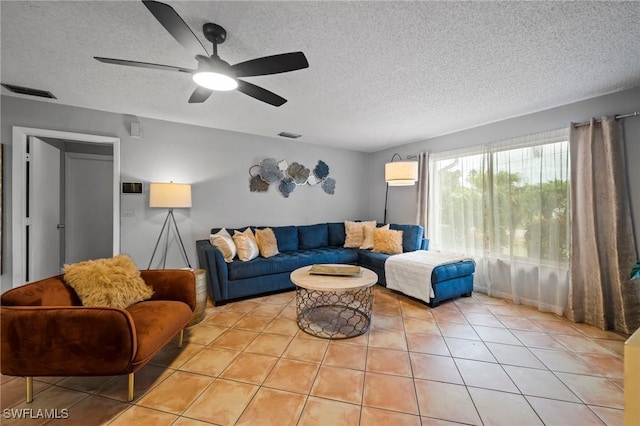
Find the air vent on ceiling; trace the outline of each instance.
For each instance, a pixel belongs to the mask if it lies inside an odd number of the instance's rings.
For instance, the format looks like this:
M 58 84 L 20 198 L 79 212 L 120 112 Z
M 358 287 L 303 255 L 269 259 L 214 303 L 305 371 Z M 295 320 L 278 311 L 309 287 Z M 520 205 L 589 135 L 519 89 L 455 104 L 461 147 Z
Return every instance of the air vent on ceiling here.
M 42 90 L 13 85 L 2 83 L 1 85 L 11 92 L 25 95 L 34 96 L 52 99 L 57 99 L 51 92 Z
M 299 138 L 303 135 L 287 132 L 280 132 L 278 135 L 278 136 L 295 139 Z

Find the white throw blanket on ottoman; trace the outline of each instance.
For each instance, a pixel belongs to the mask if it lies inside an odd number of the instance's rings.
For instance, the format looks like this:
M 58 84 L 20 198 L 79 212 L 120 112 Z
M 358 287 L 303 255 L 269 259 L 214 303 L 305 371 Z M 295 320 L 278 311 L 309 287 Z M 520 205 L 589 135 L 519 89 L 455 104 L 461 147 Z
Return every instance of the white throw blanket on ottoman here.
M 387 288 L 399 291 L 406 295 L 416 298 L 429 303 L 431 298 L 435 297 L 431 280 L 432 271 L 436 266 L 464 261 L 473 260 L 467 256 L 463 256 L 457 253 L 447 253 L 432 251 L 419 250 L 390 256 L 385 263 L 385 271 Z

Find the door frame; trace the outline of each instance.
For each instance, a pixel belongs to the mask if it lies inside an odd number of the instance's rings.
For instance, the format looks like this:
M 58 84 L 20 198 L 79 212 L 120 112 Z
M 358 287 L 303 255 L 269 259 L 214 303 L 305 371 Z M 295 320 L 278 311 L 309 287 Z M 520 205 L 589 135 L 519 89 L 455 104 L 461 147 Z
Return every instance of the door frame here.
M 60 131 L 46 129 L 12 126 L 12 259 L 12 288 L 23 284 L 24 272 L 26 268 L 26 260 L 24 256 L 24 248 L 26 244 L 26 234 L 25 230 L 26 220 L 24 216 L 27 201 L 26 192 L 26 182 L 24 178 L 26 171 L 26 155 L 27 137 L 31 136 L 100 144 L 111 144 L 113 149 L 113 256 L 120 253 L 120 197 L 119 191 L 120 169 L 120 138 L 90 134 Z

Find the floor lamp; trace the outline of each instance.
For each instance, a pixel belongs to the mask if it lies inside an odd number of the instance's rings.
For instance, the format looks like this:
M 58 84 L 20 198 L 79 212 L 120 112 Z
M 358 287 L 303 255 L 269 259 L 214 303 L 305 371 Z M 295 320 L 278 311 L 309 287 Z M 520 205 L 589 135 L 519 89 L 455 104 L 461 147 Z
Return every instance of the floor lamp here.
M 385 197 L 384 218 L 383 223 L 387 223 L 387 210 L 389 186 L 410 186 L 415 184 L 418 178 L 418 161 L 402 161 L 402 157 L 398 153 L 394 153 L 390 162 L 385 164 L 385 172 L 386 190 Z M 400 161 L 393 162 L 396 157 L 397 157 Z
M 172 183 L 150 183 L 149 207 L 154 208 L 167 208 L 168 212 L 156 243 L 147 269 L 150 269 L 152 262 L 165 229 L 167 230 L 164 253 L 163 270 L 166 265 L 166 261 L 171 223 L 174 225 L 180 244 L 183 254 L 189 267 L 191 267 L 175 218 L 173 213 L 173 209 L 178 208 L 189 208 L 192 206 L 191 195 L 191 184 L 179 184 L 171 182 Z

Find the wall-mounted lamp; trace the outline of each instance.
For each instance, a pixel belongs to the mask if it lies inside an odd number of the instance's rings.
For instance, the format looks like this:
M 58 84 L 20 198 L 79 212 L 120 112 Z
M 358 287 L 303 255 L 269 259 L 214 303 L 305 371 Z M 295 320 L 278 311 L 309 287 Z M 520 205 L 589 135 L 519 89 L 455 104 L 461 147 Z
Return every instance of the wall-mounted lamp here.
M 410 186 L 415 184 L 418 179 L 418 161 L 402 161 L 402 157 L 398 153 L 394 153 L 390 162 L 385 164 L 385 174 L 386 188 L 385 199 L 384 218 L 383 222 L 386 223 L 387 219 L 387 210 L 389 186 Z M 401 161 L 393 162 L 396 157 Z M 408 160 L 411 157 L 407 157 Z
M 167 232 L 164 252 L 163 269 L 165 268 L 168 249 L 168 243 L 171 225 L 170 218 L 175 228 L 187 265 L 191 268 L 189 260 L 173 214 L 173 208 L 189 208 L 192 206 L 191 191 L 191 184 L 180 184 L 171 182 L 169 183 L 151 183 L 149 193 L 149 207 L 154 208 L 167 208 L 168 212 L 157 241 L 147 269 L 151 269 L 150 268 L 161 238 L 166 228 Z

